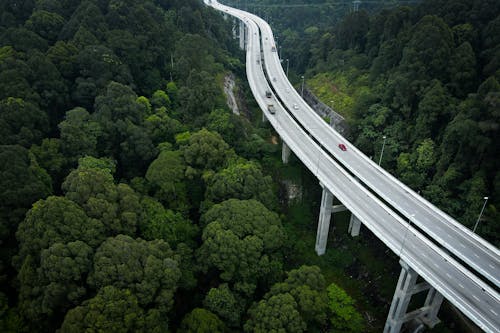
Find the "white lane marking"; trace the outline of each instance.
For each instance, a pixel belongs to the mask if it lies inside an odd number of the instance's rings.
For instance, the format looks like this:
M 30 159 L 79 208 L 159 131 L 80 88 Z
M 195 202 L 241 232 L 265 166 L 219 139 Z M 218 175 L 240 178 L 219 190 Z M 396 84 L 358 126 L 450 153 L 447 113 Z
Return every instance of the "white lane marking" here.
M 476 258 L 480 258 L 479 255 L 478 256 L 475 252 L 474 255 Z
M 490 309 L 490 313 L 491 311 L 494 315 L 498 316 L 498 313 L 496 312 L 492 309 Z
M 457 284 L 463 289 L 464 289 L 464 287 L 461 283 Z
M 473 299 L 474 297 L 479 303 L 480 301 L 480 300 L 476 295 L 472 295 Z
M 463 243 L 459 243 L 459 244 L 462 248 L 466 248 L 464 244 Z
M 489 264 L 489 267 L 493 269 L 495 269 L 495 267 L 491 264 Z
M 451 278 L 451 275 L 448 273 L 446 273 L 446 276 L 449 278 Z

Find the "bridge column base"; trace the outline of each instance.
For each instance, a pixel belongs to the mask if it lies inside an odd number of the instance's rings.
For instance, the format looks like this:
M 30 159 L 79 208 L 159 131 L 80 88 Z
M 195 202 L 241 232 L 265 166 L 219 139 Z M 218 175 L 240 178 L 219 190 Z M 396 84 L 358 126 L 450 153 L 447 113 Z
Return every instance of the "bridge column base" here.
M 349 224 L 348 231 L 351 235 L 353 237 L 359 236 L 360 232 L 361 225 L 361 221 L 353 214 L 351 213 L 350 223 Z
M 237 27 L 238 23 L 237 23 L 236 19 L 233 19 L 232 33 L 233 39 L 237 39 L 238 38 L 237 31 Z M 224 16 L 226 19 L 226 15 L 224 12 Z
M 322 255 L 325 253 L 326 249 L 329 228 L 332 211 L 333 203 L 333 194 L 322 184 L 320 185 L 323 187 L 320 211 L 316 239 L 315 250 L 318 255 Z
M 437 315 L 444 297 L 440 294 L 431 286 L 427 282 L 417 283 L 418 274 L 402 260 L 400 261 L 402 268 L 398 282 L 392 302 L 384 329 L 383 333 L 399 333 L 404 323 L 413 320 L 418 320 L 431 328 L 439 322 Z M 424 306 L 409 313 L 406 312 L 413 294 L 428 290 L 428 294 Z
M 240 49 L 245 50 L 245 26 L 243 22 L 244 21 L 240 21 L 239 26 L 239 43 Z
M 422 322 L 431 328 L 438 324 L 440 321 L 437 315 L 439 311 L 441 305 L 443 301 L 443 296 L 437 291 L 432 286 L 429 290 L 424 306 L 428 311 L 422 317 Z
M 291 151 L 288 145 L 287 145 L 285 141 L 283 141 L 282 144 L 282 161 L 284 164 L 288 164 L 289 162 Z

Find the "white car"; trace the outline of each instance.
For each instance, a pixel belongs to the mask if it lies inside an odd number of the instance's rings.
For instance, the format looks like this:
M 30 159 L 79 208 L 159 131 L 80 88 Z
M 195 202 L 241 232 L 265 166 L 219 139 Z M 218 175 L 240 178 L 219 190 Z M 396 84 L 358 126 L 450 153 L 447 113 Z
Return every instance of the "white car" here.
M 298 105 L 294 103 L 293 106 L 294 109 L 297 110 L 299 109 Z

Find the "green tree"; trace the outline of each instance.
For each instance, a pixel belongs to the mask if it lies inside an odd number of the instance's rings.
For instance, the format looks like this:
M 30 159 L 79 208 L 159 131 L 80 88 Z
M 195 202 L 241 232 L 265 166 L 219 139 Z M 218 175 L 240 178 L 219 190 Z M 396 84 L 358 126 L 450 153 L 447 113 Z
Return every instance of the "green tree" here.
M 435 146 L 434 142 L 430 139 L 426 139 L 420 143 L 420 144 L 417 148 L 417 154 L 416 167 L 422 172 L 426 174 L 433 168 L 436 162 Z
M 215 77 L 205 71 L 199 71 L 192 69 L 187 79 L 186 85 L 181 87 L 178 94 L 180 115 L 182 119 L 186 121 L 195 119 L 210 112 L 218 105 L 221 99 L 221 89 L 217 86 Z
M 215 288 L 211 288 L 207 294 L 203 302 L 203 306 L 221 318 L 229 327 L 239 327 L 242 313 L 244 309 L 244 304 L 241 304 L 243 299 L 231 291 L 228 285 L 225 283 Z
M 25 214 L 34 202 L 51 194 L 52 190 L 50 177 L 44 169 L 40 168 L 33 154 L 24 148 L 18 145 L 12 146 L 0 145 L 0 200 L 3 204 L 0 208 L 0 238 L 7 248 L 13 246 L 14 234 L 17 229 L 18 225 L 23 219 Z
M 142 237 L 147 240 L 162 239 L 164 240 L 173 247 L 176 248 L 179 243 L 183 243 L 188 244 L 193 249 L 196 245 L 195 237 L 199 234 L 199 228 L 180 214 L 168 209 L 165 209 L 163 205 L 157 201 L 149 197 L 144 197 L 141 201 L 141 205 L 143 213 L 139 222 L 139 230 Z
M 155 109 L 154 113 L 145 119 L 144 126 L 147 131 L 149 136 L 154 144 L 157 145 L 163 142 L 168 142 L 173 143 L 176 134 L 186 131 L 186 127 L 176 119 L 170 117 L 165 107 L 161 107 L 156 109 Z
M 306 324 L 301 317 L 299 312 L 297 309 L 297 304 L 293 297 L 289 294 L 285 293 L 272 296 L 268 299 L 262 300 L 254 307 L 249 310 L 249 318 L 244 326 L 244 332 L 251 332 L 260 333 L 269 332 L 285 332 L 296 333 L 305 332 L 307 328 Z
M 364 331 L 364 325 L 362 316 L 359 313 L 354 306 L 354 302 L 350 296 L 343 290 L 333 283 L 327 288 L 329 302 L 330 316 L 330 321 L 334 330 L 341 332 L 360 332 Z
M 27 53 L 27 64 L 32 71 L 30 81 L 32 87 L 40 97 L 38 104 L 44 109 L 48 116 L 50 123 L 50 128 L 53 129 L 60 122 L 67 105 L 69 99 L 67 83 L 61 76 L 61 75 L 56 67 L 45 54 L 39 51 L 34 51 Z
M 55 243 L 64 243 L 73 242 L 78 240 L 86 243 L 92 247 L 96 247 L 104 238 L 103 226 L 101 222 L 97 220 L 88 218 L 84 211 L 75 203 L 63 197 L 59 197 L 51 196 L 44 200 L 40 200 L 36 202 L 26 215 L 26 217 L 20 224 L 16 235 L 19 242 L 19 254 L 15 261 L 17 267 L 19 268 L 26 257 L 30 254 L 34 258 L 39 258 L 42 250 L 47 249 Z
M 464 97 L 469 93 L 473 92 L 477 84 L 476 58 L 472 47 L 469 42 L 466 41 L 455 49 L 450 60 L 450 86 L 455 95 L 460 97 Z
M 154 108 L 157 109 L 164 107 L 168 109 L 171 107 L 171 103 L 170 99 L 168 95 L 165 91 L 161 90 L 156 90 L 153 95 L 151 99 L 151 103 Z
M 106 235 L 115 235 L 120 233 L 134 236 L 140 214 L 139 196 L 127 185 L 122 183 L 115 186 L 112 174 L 106 162 L 100 167 L 88 167 L 89 159 L 81 159 L 78 168 L 70 173 L 62 185 L 62 188 L 67 198 L 79 204 L 84 210 L 89 217 L 97 219 L 103 223 L 106 229 Z M 90 160 L 97 160 L 93 165 L 99 165 L 97 159 L 90 158 Z
M 102 37 L 107 29 L 104 17 L 100 8 L 94 3 L 90 1 L 81 1 L 78 6 L 64 26 L 60 34 L 60 39 L 65 40 L 71 39 L 77 32 L 80 27 L 86 29 L 98 38 Z
M 215 174 L 208 179 L 205 197 L 206 202 L 205 204 L 208 208 L 213 203 L 218 203 L 230 198 L 247 199 L 255 199 L 263 203 L 269 209 L 275 209 L 277 205 L 276 200 L 272 186 L 272 180 L 270 176 L 264 176 L 258 164 L 254 162 L 245 162 L 231 165 Z
M 66 168 L 68 164 L 67 157 L 62 152 L 60 139 L 52 138 L 50 139 L 43 139 L 41 145 L 31 145 L 30 151 L 35 157 L 41 167 L 48 172 L 53 181 L 53 188 L 59 188 L 66 173 Z
M 443 20 L 436 16 L 427 15 L 422 18 L 414 27 L 410 40 L 404 49 L 401 64 L 403 68 L 418 77 L 433 77 L 445 81 L 447 77 L 446 72 L 447 65 L 453 50 L 453 36 L 451 30 Z
M 136 240 L 124 235 L 119 235 L 113 238 L 108 238 L 97 250 L 94 257 L 94 265 L 93 270 L 88 279 L 89 285 L 98 290 L 106 286 L 113 286 L 117 288 L 130 290 L 137 299 L 139 305 L 145 309 L 154 308 L 165 316 L 171 309 L 174 302 L 174 294 L 177 288 L 181 273 L 173 251 L 170 249 L 169 245 L 162 240 L 147 241 L 140 239 Z
M 427 138 L 436 138 L 440 134 L 455 112 L 455 100 L 451 97 L 446 88 L 442 85 L 440 81 L 434 80 L 423 96 L 418 106 L 414 137 L 415 140 L 419 140 Z
M 243 141 L 242 133 L 244 133 L 243 122 L 242 124 L 241 118 L 224 109 L 215 109 L 208 115 L 207 124 L 207 130 L 219 133 L 225 142 L 231 143 L 232 146 L 239 146 L 241 141 Z
M 93 121 L 88 111 L 81 107 L 77 107 L 67 112 L 64 120 L 59 124 L 61 143 L 61 148 L 65 156 L 75 159 L 88 155 L 97 155 L 97 142 L 101 132 L 101 128 L 98 122 Z
M 73 97 L 78 104 L 88 109 L 92 106 L 95 98 L 101 90 L 106 90 L 105 96 L 101 96 L 101 99 L 96 99 L 96 111 L 100 111 L 108 115 L 116 115 L 135 118 L 134 112 L 131 110 L 137 96 L 121 85 L 126 85 L 132 83 L 132 78 L 129 69 L 109 48 L 99 45 L 93 45 L 87 46 L 77 55 L 77 65 L 80 75 L 76 80 L 76 88 L 73 93 Z M 114 104 L 114 107 L 105 108 Z M 106 110 L 100 110 L 101 107 Z
M 26 27 L 46 39 L 53 42 L 57 39 L 58 35 L 65 23 L 64 18 L 59 15 L 59 14 L 43 10 L 35 10 L 26 22 Z
M 46 51 L 48 47 L 47 41 L 41 37 L 36 33 L 23 27 L 10 27 L 4 31 L 1 37 L 2 37 L 3 45 L 11 45 L 15 49 L 19 51 L 25 52 L 29 52 L 31 50 L 38 50 L 42 52 Z
M 297 304 L 296 308 L 304 322 L 306 322 L 308 330 L 321 330 L 326 327 L 327 315 L 326 317 L 328 303 L 325 291 L 325 280 L 318 266 L 302 266 L 287 273 L 288 277 L 284 282 L 273 285 L 270 291 L 264 296 L 267 299 L 274 295 L 284 295 L 288 294 L 292 296 Z
M 77 72 L 77 61 L 78 49 L 73 43 L 64 41 L 58 41 L 53 45 L 51 46 L 47 52 L 47 56 L 50 61 L 56 66 L 62 76 L 67 79 L 75 79 Z
M 224 324 L 216 315 L 211 312 L 201 308 L 196 308 L 185 316 L 181 323 L 180 327 L 178 331 L 185 333 L 219 333 L 227 331 Z
M 202 244 L 196 253 L 201 268 L 205 273 L 210 269 L 217 269 L 221 280 L 230 282 L 234 284 L 234 290 L 250 295 L 254 292 L 258 281 L 275 281 L 281 272 L 281 261 L 279 252 L 284 240 L 284 234 L 281 224 L 277 215 L 267 209 L 260 202 L 253 200 L 243 200 L 231 199 L 213 207 L 203 215 L 202 220 L 206 225 L 202 235 Z
M 93 253 L 92 247 L 79 240 L 65 244 L 56 243 L 41 251 L 39 265 L 30 255 L 25 259 L 18 276 L 20 284 L 19 299 L 21 311 L 33 322 L 39 321 L 44 327 L 47 323 L 54 328 L 59 320 L 61 314 L 65 314 L 68 309 L 78 304 L 86 294 L 86 287 L 85 280 L 91 268 Z
M 179 211 L 184 211 L 188 208 L 187 199 L 186 184 L 184 178 L 186 167 L 179 151 L 162 151 L 157 158 L 157 159 L 152 162 L 147 171 L 146 178 L 150 184 L 155 197 L 161 200 L 166 206 Z
M 368 14 L 364 11 L 357 11 L 348 15 L 343 19 L 338 28 L 338 40 L 340 48 L 345 49 L 349 48 L 354 49 L 358 51 L 363 51 L 365 47 L 366 41 L 366 35 L 368 31 L 369 27 L 369 19 Z
M 128 290 L 121 290 L 111 286 L 104 286 L 95 297 L 72 309 L 66 315 L 60 330 L 63 333 L 90 331 L 114 332 L 123 333 L 134 331 L 147 331 L 147 328 L 156 328 L 153 332 L 159 332 L 167 330 L 168 326 L 166 322 L 156 315 L 155 321 L 150 321 L 150 317 L 146 315 L 144 310 L 139 306 L 137 298 Z
M 156 147 L 154 145 L 147 129 L 141 126 L 131 126 L 127 129 L 128 135 L 120 145 L 120 149 L 119 160 L 124 174 L 127 178 L 131 178 L 135 176 L 143 175 L 152 161 L 154 160 L 158 152 Z
M 182 145 L 180 149 L 187 164 L 195 169 L 202 170 L 217 170 L 226 165 L 228 159 L 231 155 L 231 151 L 229 150 L 229 146 L 218 133 L 209 131 L 204 128 L 203 129 L 191 135 L 188 140 L 187 144 Z
M 95 101 L 95 120 L 99 123 L 103 130 L 103 134 L 101 143 L 103 152 L 117 157 L 120 143 L 124 141 L 129 133 L 130 124 L 139 125 L 142 123 L 143 115 L 141 112 L 141 106 L 137 102 L 137 96 L 131 88 L 117 82 L 112 82 L 107 85 L 105 92 L 97 97 Z
M 37 106 L 20 98 L 9 97 L 0 101 L 0 144 L 7 145 L 18 144 L 28 148 L 34 143 L 38 144 L 47 132 L 48 122 L 46 114 L 40 110 Z

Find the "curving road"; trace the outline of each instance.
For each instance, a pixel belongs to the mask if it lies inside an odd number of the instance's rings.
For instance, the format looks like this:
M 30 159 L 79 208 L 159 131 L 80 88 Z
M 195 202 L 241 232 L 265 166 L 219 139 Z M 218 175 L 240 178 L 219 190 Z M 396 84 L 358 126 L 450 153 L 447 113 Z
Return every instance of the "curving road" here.
M 449 255 L 449 250 L 498 286 L 499 254 L 497 249 L 475 235 L 468 235 L 468 230 L 427 202 L 376 165 L 323 122 L 298 95 L 286 78 L 276 53 L 270 50 L 274 44 L 271 29 L 263 20 L 249 13 L 222 5 L 215 1 L 205 0 L 206 4 L 244 21 L 248 28 L 247 61 L 247 77 L 254 96 L 272 125 L 297 156 L 337 198 L 394 252 L 398 255 L 446 298 L 483 329 L 489 332 L 500 332 L 500 298 L 497 292 Z M 271 80 L 274 90 L 284 102 L 283 106 L 275 96 L 270 99 L 265 97 L 265 91 L 271 88 L 263 70 L 261 62 L 261 44 L 262 40 L 266 70 L 275 81 Z M 392 210 L 397 209 L 403 214 L 411 217 L 411 221 L 428 234 L 423 235 Z M 456 237 L 463 237 L 464 246 L 456 249 L 455 240 L 446 240 L 448 232 Z M 348 147 L 347 153 L 341 153 L 336 146 L 340 141 Z M 388 185 L 397 196 L 376 190 Z M 269 102 L 275 105 L 277 112 L 273 115 L 266 110 Z M 448 252 L 428 239 L 428 235 L 446 246 Z M 438 232 L 433 223 L 450 230 Z M 470 260 L 469 255 L 477 256 L 482 260 Z M 361 180 L 362 184 L 348 172 L 346 168 Z M 385 202 L 380 201 L 373 192 L 377 193 Z M 476 263 L 483 260 L 489 264 Z M 293 104 L 297 104 L 298 110 L 294 109 Z M 312 135 L 320 144 L 314 141 Z
M 314 138 L 347 169 L 368 187 L 424 232 L 428 234 L 435 242 L 441 245 L 493 283 L 496 287 L 500 287 L 500 252 L 496 247 L 489 243 L 420 196 L 371 160 L 326 123 L 310 107 L 295 90 L 286 77 L 277 54 L 271 51 L 271 46 L 275 45 L 271 28 L 265 21 L 251 14 L 246 17 L 251 17 L 259 26 L 262 32 L 266 71 L 277 79 L 271 81 L 273 87 L 284 102 L 286 107 Z M 341 142 L 347 147 L 347 152 L 342 152 L 338 147 Z M 296 104 L 298 109 L 294 108 Z

